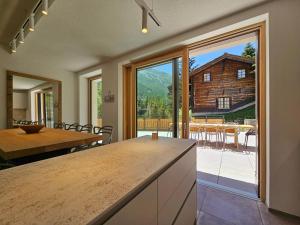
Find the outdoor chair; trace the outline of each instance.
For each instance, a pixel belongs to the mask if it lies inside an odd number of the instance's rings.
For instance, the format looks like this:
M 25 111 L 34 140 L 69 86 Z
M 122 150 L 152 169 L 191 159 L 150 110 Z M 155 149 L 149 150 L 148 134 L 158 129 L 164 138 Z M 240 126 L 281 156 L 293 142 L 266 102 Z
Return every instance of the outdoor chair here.
M 246 149 L 248 144 L 248 139 L 250 135 L 256 135 L 256 130 L 254 129 L 249 129 L 245 134 L 245 140 L 244 145 Z
M 212 137 L 215 136 L 216 140 L 215 138 L 216 142 L 216 148 L 218 145 L 218 141 L 221 141 L 221 133 L 219 128 L 217 127 L 207 127 L 203 130 L 205 130 L 205 142 L 207 142 L 208 138 L 210 142 L 212 141 Z
M 222 132 L 223 134 L 223 147 L 224 149 L 227 142 L 227 138 L 229 137 L 233 137 L 234 139 L 237 135 L 238 138 L 239 133 L 240 133 L 238 128 L 237 128 L 227 127 L 229 128 L 224 128 Z M 237 139 L 236 146 L 238 150 L 239 147 L 239 143 Z M 227 123 L 230 124 L 236 124 L 234 123 Z

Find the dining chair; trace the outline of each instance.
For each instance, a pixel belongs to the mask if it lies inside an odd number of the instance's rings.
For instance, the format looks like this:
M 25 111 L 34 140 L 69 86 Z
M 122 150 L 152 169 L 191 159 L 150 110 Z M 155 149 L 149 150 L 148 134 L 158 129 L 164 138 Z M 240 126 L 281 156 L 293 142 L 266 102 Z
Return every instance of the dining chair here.
M 256 135 L 256 130 L 254 129 L 249 129 L 245 134 L 245 140 L 244 144 L 245 148 L 247 148 L 248 140 L 249 136 L 252 135 Z
M 210 143 L 212 141 L 212 137 L 215 136 L 216 144 L 216 148 L 218 145 L 218 143 L 221 139 L 221 133 L 220 129 L 216 126 L 211 126 L 213 127 L 205 127 L 205 142 L 207 142 L 207 139 L 209 139 Z M 207 137 L 208 135 L 208 138 Z
M 78 123 L 75 123 L 71 124 L 65 124 L 65 130 L 70 130 L 77 131 L 77 128 L 79 124 Z
M 111 126 L 96 127 L 98 126 L 94 127 L 93 132 L 95 134 L 100 135 L 102 136 L 102 140 L 96 142 L 96 146 L 100 146 L 108 144 L 110 144 L 112 140 L 112 135 L 113 127 Z
M 77 131 L 82 132 L 92 133 L 93 129 L 93 125 L 91 124 L 86 124 L 84 125 L 78 125 L 77 127 Z
M 58 123 L 54 123 L 54 128 L 57 129 L 64 129 L 65 127 L 65 123 L 63 122 L 56 122 Z
M 236 146 L 238 150 L 239 147 L 238 136 L 240 132 L 238 128 L 230 127 L 227 128 L 225 127 L 222 132 L 223 134 L 223 147 L 224 149 L 227 142 L 227 138 L 229 137 L 233 137 L 235 139 L 237 136 Z M 236 125 L 236 123 L 227 123 L 230 124 Z

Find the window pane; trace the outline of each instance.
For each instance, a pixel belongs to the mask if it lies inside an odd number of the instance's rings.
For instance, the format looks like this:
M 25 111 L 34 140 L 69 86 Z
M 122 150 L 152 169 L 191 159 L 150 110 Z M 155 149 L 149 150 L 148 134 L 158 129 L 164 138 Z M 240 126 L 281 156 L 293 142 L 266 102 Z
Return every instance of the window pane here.
M 102 126 L 103 122 L 102 124 L 103 105 L 103 98 L 102 83 L 102 79 L 100 78 L 101 79 L 92 80 L 91 83 L 91 121 L 94 126 Z
M 137 136 L 151 135 L 152 132 L 157 131 L 159 136 L 173 136 L 173 115 L 174 111 L 173 106 L 173 70 L 174 70 L 172 61 L 169 61 L 162 64 L 157 64 L 149 67 L 145 67 L 137 70 Z

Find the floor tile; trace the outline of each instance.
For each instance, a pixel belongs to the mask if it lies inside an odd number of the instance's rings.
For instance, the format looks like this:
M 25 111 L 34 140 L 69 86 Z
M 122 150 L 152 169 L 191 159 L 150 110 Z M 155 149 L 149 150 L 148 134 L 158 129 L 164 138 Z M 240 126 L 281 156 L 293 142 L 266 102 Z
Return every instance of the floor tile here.
M 218 180 L 218 184 L 231 188 L 237 189 L 241 191 L 247 192 L 254 195 L 257 195 L 256 188 L 257 190 L 257 186 L 255 184 L 251 183 L 249 183 L 233 179 L 228 178 L 226 177 L 222 177 L 220 176 Z
M 218 218 L 214 216 L 204 212 L 200 212 L 199 218 L 197 222 L 197 225 L 234 225 L 234 223 L 231 223 L 222 219 Z
M 209 189 L 205 186 L 200 184 L 197 184 L 197 207 L 198 211 L 201 211 L 203 206 L 204 201 L 206 197 L 207 189 Z
M 206 196 L 202 207 L 202 211 L 211 215 L 215 216 L 224 220 L 235 224 L 250 225 L 262 225 L 260 214 L 257 206 L 256 201 L 252 200 L 229 193 L 218 190 L 211 189 L 207 189 Z
M 268 208 L 262 203 L 258 201 L 257 203 L 261 216 L 263 223 L 263 225 L 300 225 L 300 219 L 290 216 L 268 210 Z
M 218 183 L 218 180 L 219 176 L 218 175 L 214 175 L 210 173 L 208 173 L 197 171 L 197 179 L 203 180 L 206 181 L 213 183 L 217 183 L 216 184 Z

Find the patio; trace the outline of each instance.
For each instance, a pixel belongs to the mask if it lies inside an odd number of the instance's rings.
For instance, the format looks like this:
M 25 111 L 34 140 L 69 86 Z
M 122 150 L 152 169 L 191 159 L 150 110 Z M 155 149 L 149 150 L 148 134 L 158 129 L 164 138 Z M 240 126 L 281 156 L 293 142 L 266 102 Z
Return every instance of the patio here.
M 238 136 L 239 149 L 238 150 L 234 144 L 234 137 L 229 137 L 224 148 L 222 143 L 216 144 L 214 137 L 209 141 L 200 140 L 197 147 L 197 169 L 198 183 L 215 187 L 220 188 L 246 196 L 254 198 L 257 198 L 256 163 L 257 152 L 256 143 L 256 136 L 250 136 L 248 142 L 248 147 L 244 148 L 245 132 L 241 132 Z M 151 135 L 152 131 L 139 131 L 138 136 Z M 159 131 L 159 136 L 170 137 L 170 133 L 163 131 Z M 192 139 L 197 137 L 191 136 Z

